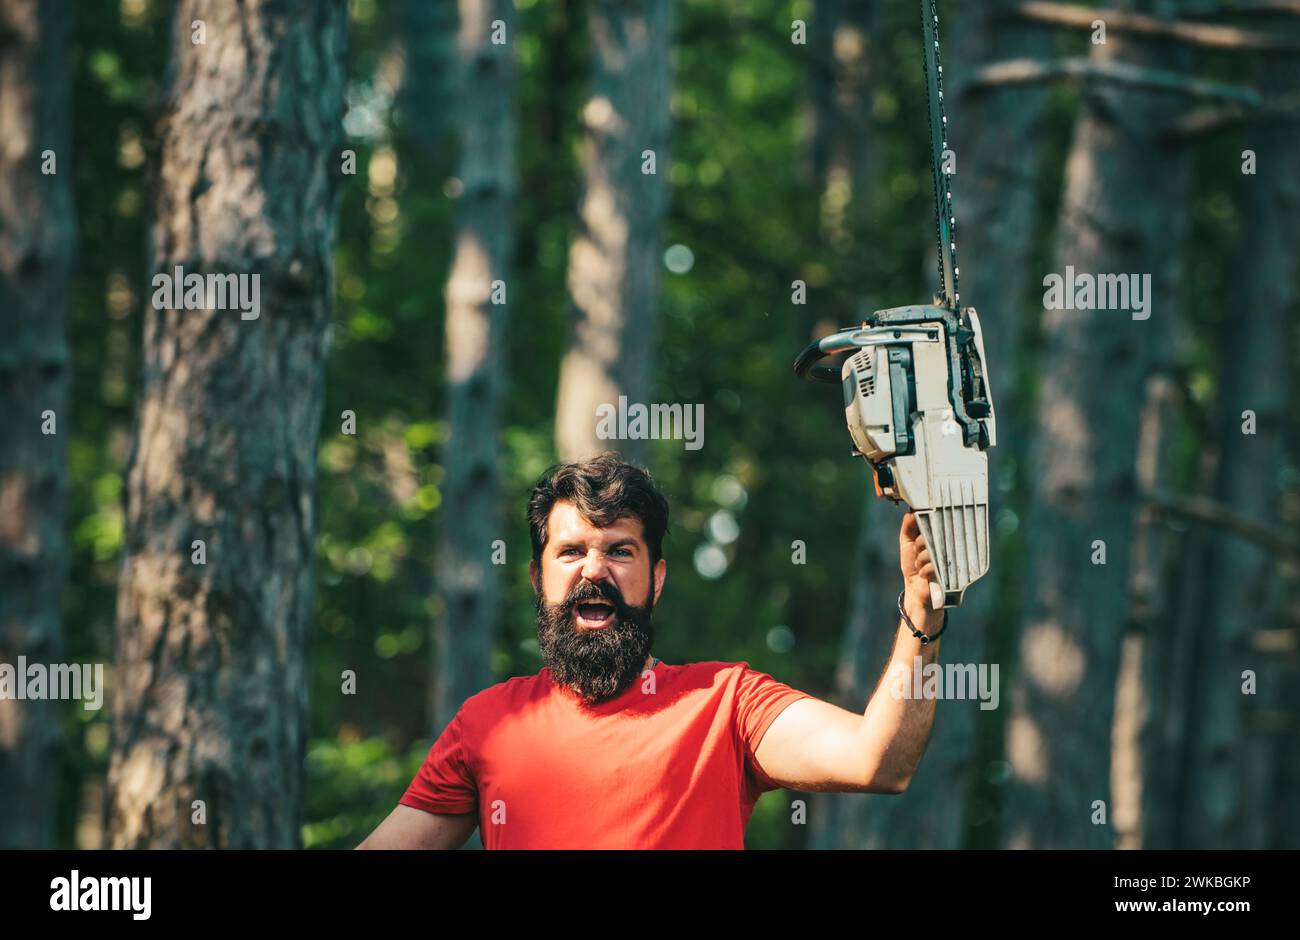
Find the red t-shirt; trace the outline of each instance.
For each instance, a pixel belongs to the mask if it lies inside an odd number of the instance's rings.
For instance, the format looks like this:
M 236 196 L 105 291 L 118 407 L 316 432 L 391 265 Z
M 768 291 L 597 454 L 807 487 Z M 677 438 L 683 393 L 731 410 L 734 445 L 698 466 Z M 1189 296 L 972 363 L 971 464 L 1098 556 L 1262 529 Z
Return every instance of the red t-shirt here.
M 744 830 L 759 795 L 779 787 L 758 768 L 752 756 L 771 723 L 788 704 L 809 696 L 741 663 L 703 662 L 676 666 L 659 662 L 651 675 L 644 673 L 615 700 L 589 707 L 571 690 L 551 682 L 549 669 L 494 685 L 467 700 L 437 740 L 399 803 L 429 812 L 459 814 L 477 811 L 482 841 L 487 849 L 742 849 Z

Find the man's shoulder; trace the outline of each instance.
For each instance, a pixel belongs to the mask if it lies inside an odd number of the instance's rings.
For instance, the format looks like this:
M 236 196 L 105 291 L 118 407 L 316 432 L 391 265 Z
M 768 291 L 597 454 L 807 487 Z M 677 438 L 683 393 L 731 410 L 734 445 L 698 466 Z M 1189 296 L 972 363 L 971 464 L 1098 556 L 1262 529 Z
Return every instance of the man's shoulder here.
M 675 678 L 682 679 L 697 685 L 713 685 L 718 686 L 738 682 L 750 668 L 748 662 L 712 661 L 700 661 L 674 665 L 664 664 Z
M 699 661 L 682 664 L 673 668 L 678 668 L 711 674 L 732 673 L 740 674 L 751 667 L 747 661 Z
M 504 705 L 517 700 L 531 697 L 549 684 L 545 668 L 537 673 L 507 678 L 488 687 L 469 697 L 461 708 L 469 713 L 485 710 L 497 710 Z

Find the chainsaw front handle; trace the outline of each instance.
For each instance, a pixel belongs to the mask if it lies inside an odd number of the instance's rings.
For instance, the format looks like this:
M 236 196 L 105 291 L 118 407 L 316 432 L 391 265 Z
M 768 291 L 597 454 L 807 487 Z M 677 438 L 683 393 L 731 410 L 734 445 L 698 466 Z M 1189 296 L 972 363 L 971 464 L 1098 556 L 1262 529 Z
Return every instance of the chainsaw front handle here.
M 794 364 L 794 370 L 800 378 L 824 384 L 839 384 L 841 380 L 841 369 L 817 364 L 823 359 L 841 352 L 896 342 L 910 342 L 920 338 L 937 340 L 938 334 L 933 328 L 906 326 L 869 327 L 843 329 L 813 342 L 800 353 Z

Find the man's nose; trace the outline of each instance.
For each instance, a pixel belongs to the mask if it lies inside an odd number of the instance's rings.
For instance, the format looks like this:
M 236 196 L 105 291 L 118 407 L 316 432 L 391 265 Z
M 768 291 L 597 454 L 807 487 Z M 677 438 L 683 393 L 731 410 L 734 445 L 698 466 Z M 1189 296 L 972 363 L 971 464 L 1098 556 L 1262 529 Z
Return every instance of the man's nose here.
M 605 554 L 598 549 L 593 549 L 587 554 L 582 572 L 582 576 L 591 582 L 607 579 L 609 575 L 609 571 Z

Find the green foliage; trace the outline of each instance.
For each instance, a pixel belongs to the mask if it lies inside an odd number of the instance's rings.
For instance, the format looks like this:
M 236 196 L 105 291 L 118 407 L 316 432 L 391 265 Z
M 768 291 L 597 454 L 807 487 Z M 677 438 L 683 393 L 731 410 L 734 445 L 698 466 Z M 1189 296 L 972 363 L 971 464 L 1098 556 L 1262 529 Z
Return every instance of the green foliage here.
M 320 738 L 313 741 L 307 756 L 307 794 L 302 839 L 305 848 L 353 848 L 388 815 L 395 803 L 394 791 L 399 795 L 414 776 L 427 752 L 426 746 L 399 753 L 383 735 L 364 738 L 355 737 L 355 729 L 348 727 L 336 739 Z

